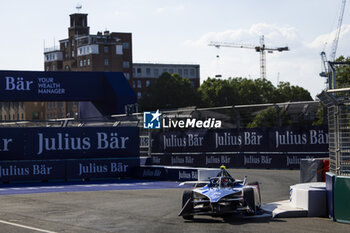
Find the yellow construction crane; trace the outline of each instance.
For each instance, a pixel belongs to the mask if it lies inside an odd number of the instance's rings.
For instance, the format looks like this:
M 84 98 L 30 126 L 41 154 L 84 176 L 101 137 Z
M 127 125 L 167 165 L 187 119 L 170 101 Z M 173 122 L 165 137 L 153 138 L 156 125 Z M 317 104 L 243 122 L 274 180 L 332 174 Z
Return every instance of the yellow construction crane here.
M 211 42 L 207 45 L 211 46 L 215 46 L 217 48 L 223 47 L 242 48 L 251 49 L 255 49 L 255 51 L 260 53 L 260 77 L 263 79 L 267 78 L 266 77 L 266 50 L 268 53 L 272 53 L 275 51 L 281 52 L 284 51 L 289 51 L 289 47 L 282 47 L 270 48 L 265 46 L 264 40 L 264 36 L 263 34 L 260 38 L 260 45 L 257 46 L 253 45 L 246 45 L 233 43 L 219 42 Z

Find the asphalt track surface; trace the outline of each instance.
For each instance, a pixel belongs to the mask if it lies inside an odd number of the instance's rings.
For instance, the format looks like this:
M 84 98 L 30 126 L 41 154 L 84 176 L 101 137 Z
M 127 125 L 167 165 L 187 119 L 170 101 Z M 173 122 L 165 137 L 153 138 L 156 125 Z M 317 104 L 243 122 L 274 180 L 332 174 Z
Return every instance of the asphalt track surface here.
M 336 223 L 327 218 L 280 218 L 272 219 L 268 217 L 246 218 L 235 216 L 224 219 L 201 216 L 196 216 L 194 221 L 186 221 L 176 215 L 180 210 L 183 189 L 171 182 L 123 181 L 116 182 L 74 183 L 66 184 L 43 184 L 15 186 L 11 185 L 0 186 L 0 232 L 113 232 L 228 232 L 294 232 L 350 232 L 350 224 Z M 262 203 L 289 199 L 289 186 L 299 182 L 299 171 L 291 170 L 269 170 L 235 169 L 228 171 L 238 179 L 243 179 L 244 175 L 248 175 L 248 181 L 258 181 L 262 183 Z

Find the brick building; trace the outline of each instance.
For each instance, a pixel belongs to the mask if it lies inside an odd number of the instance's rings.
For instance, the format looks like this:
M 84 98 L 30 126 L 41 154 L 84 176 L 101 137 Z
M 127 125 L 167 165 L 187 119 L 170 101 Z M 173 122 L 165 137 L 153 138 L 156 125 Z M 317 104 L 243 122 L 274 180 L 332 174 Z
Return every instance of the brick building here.
M 58 47 L 46 48 L 44 52 L 44 63 L 45 71 L 113 71 L 122 72 L 132 85 L 132 33 L 108 32 L 110 31 L 99 32 L 95 35 L 90 34 L 90 29 L 88 25 L 87 14 L 79 13 L 70 14 L 70 26 L 68 29 L 68 38 L 60 40 Z M 45 110 L 46 119 L 69 117 L 75 116 L 79 111 L 79 105 L 75 102 L 47 102 Z
M 163 72 L 176 73 L 180 74 L 182 77 L 189 78 L 193 87 L 198 88 L 200 84 L 200 67 L 196 64 L 175 64 L 153 63 L 137 63 L 133 64 L 132 49 L 132 33 L 111 32 L 107 31 L 90 34 L 90 29 L 88 25 L 88 15 L 83 13 L 75 13 L 70 15 L 70 24 L 68 28 L 68 38 L 59 40 L 59 45 L 44 49 L 44 71 L 110 71 L 123 72 L 139 98 L 146 94 L 148 86 L 158 78 Z M 35 120 L 44 120 L 71 117 L 75 117 L 79 111 L 79 103 L 75 102 L 0 102 L 0 121 Z

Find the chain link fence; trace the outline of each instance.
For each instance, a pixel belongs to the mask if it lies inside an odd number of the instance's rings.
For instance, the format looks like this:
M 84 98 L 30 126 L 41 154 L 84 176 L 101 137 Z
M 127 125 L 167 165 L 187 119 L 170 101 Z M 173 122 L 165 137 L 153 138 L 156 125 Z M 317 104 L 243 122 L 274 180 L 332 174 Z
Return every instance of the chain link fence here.
M 328 62 L 331 72 L 328 76 L 329 89 L 322 92 L 318 97 L 323 104 L 328 108 L 328 122 L 329 144 L 330 172 L 342 176 L 350 176 L 350 88 L 338 88 L 336 71 L 350 65 L 348 62 Z
M 298 125 L 304 126 L 313 124 L 317 119 L 317 112 L 322 106 L 319 101 L 303 101 L 301 102 L 291 102 L 247 105 L 228 106 L 205 108 L 198 108 L 193 106 L 169 110 L 160 110 L 163 118 L 171 117 L 172 119 L 177 120 L 188 118 L 204 121 L 210 119 L 221 121 L 221 128 L 227 129 L 231 129 L 253 127 L 279 127 L 291 125 L 293 126 Z M 110 127 L 137 126 L 140 130 L 140 152 L 141 156 L 151 156 L 150 139 L 151 132 L 158 131 L 170 131 L 187 130 L 176 127 L 162 128 L 158 130 L 152 130 L 144 129 L 143 124 L 143 113 L 130 112 L 126 114 L 115 115 L 93 119 L 85 119 L 69 118 L 55 119 L 44 121 L 0 121 L 0 128 L 3 127 Z
M 343 95 L 339 96 L 325 92 L 320 95 L 320 98 L 324 104 L 328 106 L 328 121 L 329 143 L 330 170 L 333 174 L 350 176 L 350 100 Z

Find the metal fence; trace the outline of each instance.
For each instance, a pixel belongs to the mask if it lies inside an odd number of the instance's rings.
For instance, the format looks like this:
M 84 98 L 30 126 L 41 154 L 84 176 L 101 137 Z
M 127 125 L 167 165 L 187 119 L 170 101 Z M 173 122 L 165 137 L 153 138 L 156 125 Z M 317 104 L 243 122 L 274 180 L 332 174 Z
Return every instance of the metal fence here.
M 328 76 L 329 89 L 322 92 L 318 97 L 323 104 L 328 107 L 328 122 L 329 146 L 330 172 L 342 176 L 350 176 L 350 88 L 338 88 L 337 78 L 336 74 L 337 68 L 345 67 L 350 65 L 348 62 L 328 62 L 331 71 Z
M 350 176 L 350 103 L 342 103 L 344 104 L 330 106 L 328 107 L 329 119 L 328 117 L 329 127 L 329 145 L 330 167 L 330 171 L 335 174 L 340 175 L 345 175 Z
M 268 109 L 276 109 L 272 117 L 268 119 L 268 124 L 264 127 L 278 127 L 290 125 L 310 125 L 316 120 L 316 113 L 320 106 L 320 101 L 303 101 L 301 102 L 295 102 L 275 103 L 261 104 L 245 105 L 227 106 L 204 108 L 198 108 L 193 106 L 176 109 L 159 109 L 164 116 L 171 116 L 178 119 L 189 117 L 201 120 L 205 120 L 210 118 L 214 118 L 222 122 L 221 128 L 227 129 L 246 128 L 259 114 Z M 143 113 L 131 113 L 125 114 L 115 115 L 93 119 L 82 119 L 72 118 L 54 119 L 43 121 L 0 121 L 0 128 L 3 127 L 101 127 L 138 126 L 140 129 L 140 154 L 143 156 L 151 156 L 150 141 L 150 134 L 155 130 L 148 130 L 143 128 Z M 168 129 L 162 128 L 161 131 L 182 130 L 177 128 Z M 284 120 L 286 113 L 288 116 L 288 123 Z

